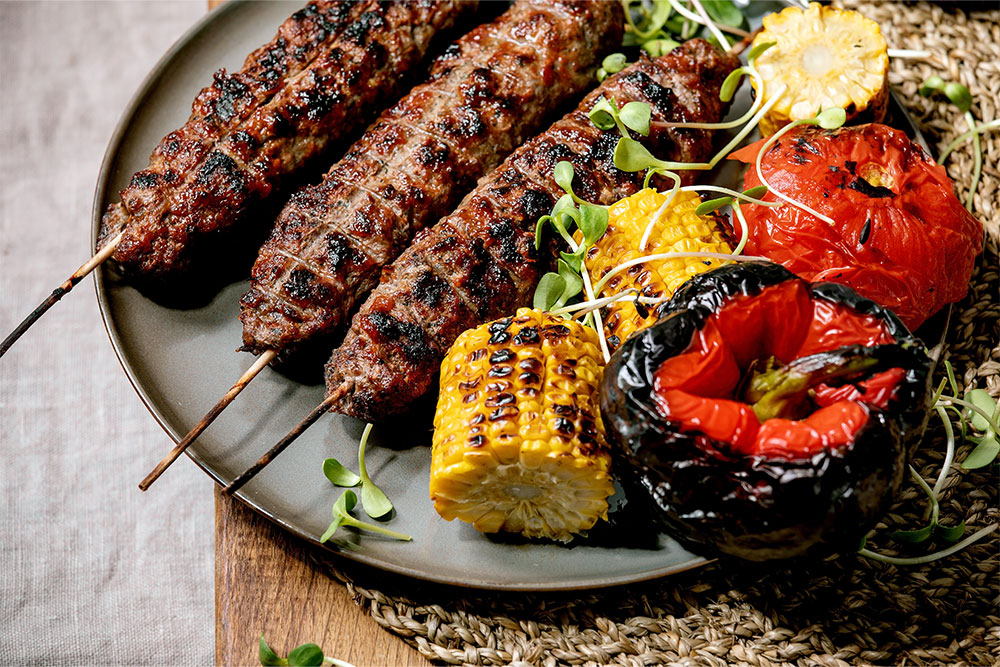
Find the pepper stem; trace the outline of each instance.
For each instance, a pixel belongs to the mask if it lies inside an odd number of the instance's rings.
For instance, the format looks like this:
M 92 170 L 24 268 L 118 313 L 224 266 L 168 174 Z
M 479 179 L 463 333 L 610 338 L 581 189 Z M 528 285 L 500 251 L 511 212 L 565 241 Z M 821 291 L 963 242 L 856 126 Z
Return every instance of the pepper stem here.
M 816 364 L 814 359 L 806 357 L 776 368 L 778 361 L 774 356 L 766 360 L 761 370 L 755 369 L 760 360 L 751 365 L 743 397 L 761 422 L 774 418 L 801 419 L 808 415 L 813 409 L 810 390 L 817 385 L 839 378 L 851 377 L 868 371 L 879 364 L 879 360 L 873 357 L 857 357 L 845 359 L 839 355 L 823 364 Z

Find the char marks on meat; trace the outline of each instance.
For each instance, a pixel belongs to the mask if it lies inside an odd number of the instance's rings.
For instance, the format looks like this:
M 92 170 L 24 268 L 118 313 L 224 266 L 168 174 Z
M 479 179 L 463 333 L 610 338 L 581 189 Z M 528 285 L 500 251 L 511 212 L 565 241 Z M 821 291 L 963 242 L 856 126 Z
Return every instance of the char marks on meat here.
M 588 112 L 602 95 L 615 98 L 620 106 L 632 100 L 650 103 L 654 129 L 642 142 L 656 155 L 675 161 L 701 162 L 711 157 L 711 133 L 700 130 L 669 130 L 654 126 L 656 121 L 719 122 L 726 108 L 717 95 L 723 79 L 738 65 L 737 60 L 696 39 L 655 60 L 645 58 L 607 80 L 574 111 L 519 149 L 478 185 L 455 212 L 419 234 L 409 248 L 386 270 L 383 279 L 354 317 L 347 337 L 325 367 L 328 392 L 347 386 L 351 388 L 332 409 L 370 421 L 403 411 L 432 386 L 441 360 L 461 331 L 514 312 L 516 308 L 530 303 L 538 279 L 551 265 L 551 253 L 534 249 L 534 229 L 539 215 L 548 211 L 562 193 L 551 176 L 559 160 L 572 161 L 575 171 L 574 189 L 583 199 L 606 206 L 639 190 L 643 174 L 628 174 L 615 169 L 611 154 L 619 136 L 616 130 L 601 132 L 589 121 Z
M 420 229 L 446 215 L 477 182 L 536 131 L 560 105 L 585 91 L 603 54 L 621 39 L 623 16 L 619 2 L 563 0 L 520 0 L 494 22 L 480 26 L 453 44 L 434 65 L 429 81 L 417 87 L 379 118 L 318 185 L 301 190 L 287 203 L 253 267 L 251 288 L 241 300 L 241 317 L 244 327 L 244 349 L 257 353 L 272 349 L 285 352 L 338 330 L 365 295 L 377 284 L 382 268 L 398 256 Z M 402 341 L 410 340 L 407 327 L 388 316 L 374 318 L 373 325 L 386 336 L 398 334 Z M 419 284 L 419 292 L 432 302 L 445 292 L 442 286 L 428 278 Z M 414 346 L 411 354 L 425 354 Z
M 121 202 L 111 205 L 103 217 L 98 246 L 102 246 L 124 228 L 124 233 L 112 257 L 127 276 L 150 278 L 174 277 L 184 273 L 197 255 L 200 246 L 232 228 L 293 174 L 342 137 L 365 124 L 369 112 L 393 97 L 406 72 L 421 61 L 434 35 L 449 27 L 472 2 L 461 0 L 406 2 L 315 0 L 284 22 L 274 40 L 249 55 L 238 73 L 217 72 L 213 84 L 200 92 L 193 105 L 191 116 L 182 128 L 167 135 L 155 148 L 147 168 L 137 173 L 121 192 Z

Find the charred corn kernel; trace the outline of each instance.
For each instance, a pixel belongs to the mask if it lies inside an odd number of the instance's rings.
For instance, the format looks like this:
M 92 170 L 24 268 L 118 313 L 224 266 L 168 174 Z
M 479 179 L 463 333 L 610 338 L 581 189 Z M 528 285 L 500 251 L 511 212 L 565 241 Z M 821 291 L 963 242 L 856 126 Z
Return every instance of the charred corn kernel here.
M 791 7 L 763 18 L 763 29 L 752 42 L 754 46 L 769 42 L 776 43 L 756 59 L 756 66 L 764 82 L 764 101 L 768 102 L 768 95 L 785 84 L 787 90 L 759 123 L 762 136 L 769 136 L 791 121 L 810 118 L 826 108 L 837 107 L 846 109 L 848 122 L 881 122 L 885 118 L 889 93 L 887 44 L 877 24 L 856 12 L 811 3 L 807 9 Z
M 607 518 L 607 498 L 614 492 L 609 470 L 611 459 L 598 409 L 598 391 L 603 371 L 596 332 L 578 323 L 525 307 L 514 316 L 466 331 L 456 341 L 441 366 L 440 392 L 434 422 L 430 492 L 436 511 L 448 521 L 459 518 L 483 532 L 505 531 L 563 541 Z
M 707 252 L 729 254 L 732 250 L 715 215 L 698 216 L 695 211 L 702 199 L 695 193 L 679 191 L 666 209 L 657 218 L 644 250 L 639 249 L 642 238 L 651 220 L 670 195 L 647 188 L 612 205 L 609 210 L 609 224 L 606 232 L 588 252 L 585 262 L 594 284 L 622 263 L 645 256 L 674 252 Z M 597 297 L 611 296 L 633 287 L 646 297 L 668 297 L 690 277 L 724 264 L 725 260 L 695 257 L 659 260 L 653 260 L 631 267 L 609 279 Z M 634 299 L 616 301 L 602 311 L 609 348 L 614 349 L 630 335 L 656 321 L 656 306 L 637 308 Z

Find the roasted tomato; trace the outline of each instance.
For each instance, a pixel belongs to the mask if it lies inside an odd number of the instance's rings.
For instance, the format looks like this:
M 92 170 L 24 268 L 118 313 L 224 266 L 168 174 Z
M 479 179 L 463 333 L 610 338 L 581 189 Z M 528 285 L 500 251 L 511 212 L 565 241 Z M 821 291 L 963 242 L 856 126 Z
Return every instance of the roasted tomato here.
M 878 123 L 829 131 L 807 126 L 797 128 L 774 144 L 762 158 L 761 166 L 767 183 L 780 192 L 833 219 L 834 226 L 791 204 L 772 208 L 750 205 L 743 207 L 749 227 L 746 253 L 765 256 L 809 281 L 832 281 L 851 286 L 859 293 L 894 311 L 907 326 L 914 329 L 943 306 L 965 296 L 974 262 L 983 245 L 983 227 L 962 207 L 944 170 L 902 132 Z M 761 185 L 754 163 L 762 145 L 757 142 L 730 156 L 751 165 L 744 182 L 747 188 Z M 772 192 L 765 196 L 766 201 L 780 201 Z
M 823 555 L 840 550 L 853 550 L 881 514 L 903 478 L 912 434 L 920 429 L 925 413 L 929 360 L 922 347 L 892 313 L 839 284 L 809 284 L 774 263 L 731 265 L 694 277 L 664 306 L 658 323 L 630 337 L 610 360 L 603 384 L 602 409 L 618 475 L 634 475 L 649 494 L 668 532 L 694 552 L 710 555 L 723 553 L 753 560 Z

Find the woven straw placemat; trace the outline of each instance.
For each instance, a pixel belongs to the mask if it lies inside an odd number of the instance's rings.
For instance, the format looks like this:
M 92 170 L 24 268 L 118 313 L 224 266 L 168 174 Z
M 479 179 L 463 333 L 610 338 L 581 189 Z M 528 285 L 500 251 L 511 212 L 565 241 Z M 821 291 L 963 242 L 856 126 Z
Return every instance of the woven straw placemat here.
M 1000 583 L 997 560 L 1000 531 L 957 554 L 923 566 L 897 567 L 850 554 L 808 566 L 750 565 L 727 560 L 660 580 L 594 592 L 519 594 L 466 590 L 402 580 L 337 561 L 323 563 L 383 627 L 396 633 L 433 661 L 449 664 L 488 665 L 693 665 L 1000 664 Z M 1000 90 L 1000 10 L 967 14 L 955 8 L 929 4 L 851 4 L 880 24 L 890 47 L 932 51 L 929 61 L 893 61 L 889 81 L 938 154 L 966 126 L 960 114 L 945 101 L 923 99 L 916 90 L 934 72 L 967 85 L 976 101 L 972 111 L 979 120 L 996 119 Z M 944 349 L 966 387 L 984 387 L 994 396 L 1000 395 L 1000 277 L 997 270 L 1000 227 L 1000 133 L 984 135 L 983 179 L 975 198 L 975 214 L 989 229 L 987 246 L 977 265 L 968 296 L 953 308 Z M 968 534 L 999 520 L 996 467 L 964 472 L 956 466 L 941 500 L 942 522 L 951 525 L 965 518 Z M 891 531 L 923 526 L 924 494 L 908 483 L 868 546 L 892 554 Z M 929 480 L 936 476 L 943 459 L 943 436 L 939 423 L 926 435 L 913 464 Z M 963 200 L 973 170 L 971 142 L 950 156 L 948 168 Z M 961 461 L 971 448 L 963 444 L 956 459 Z

